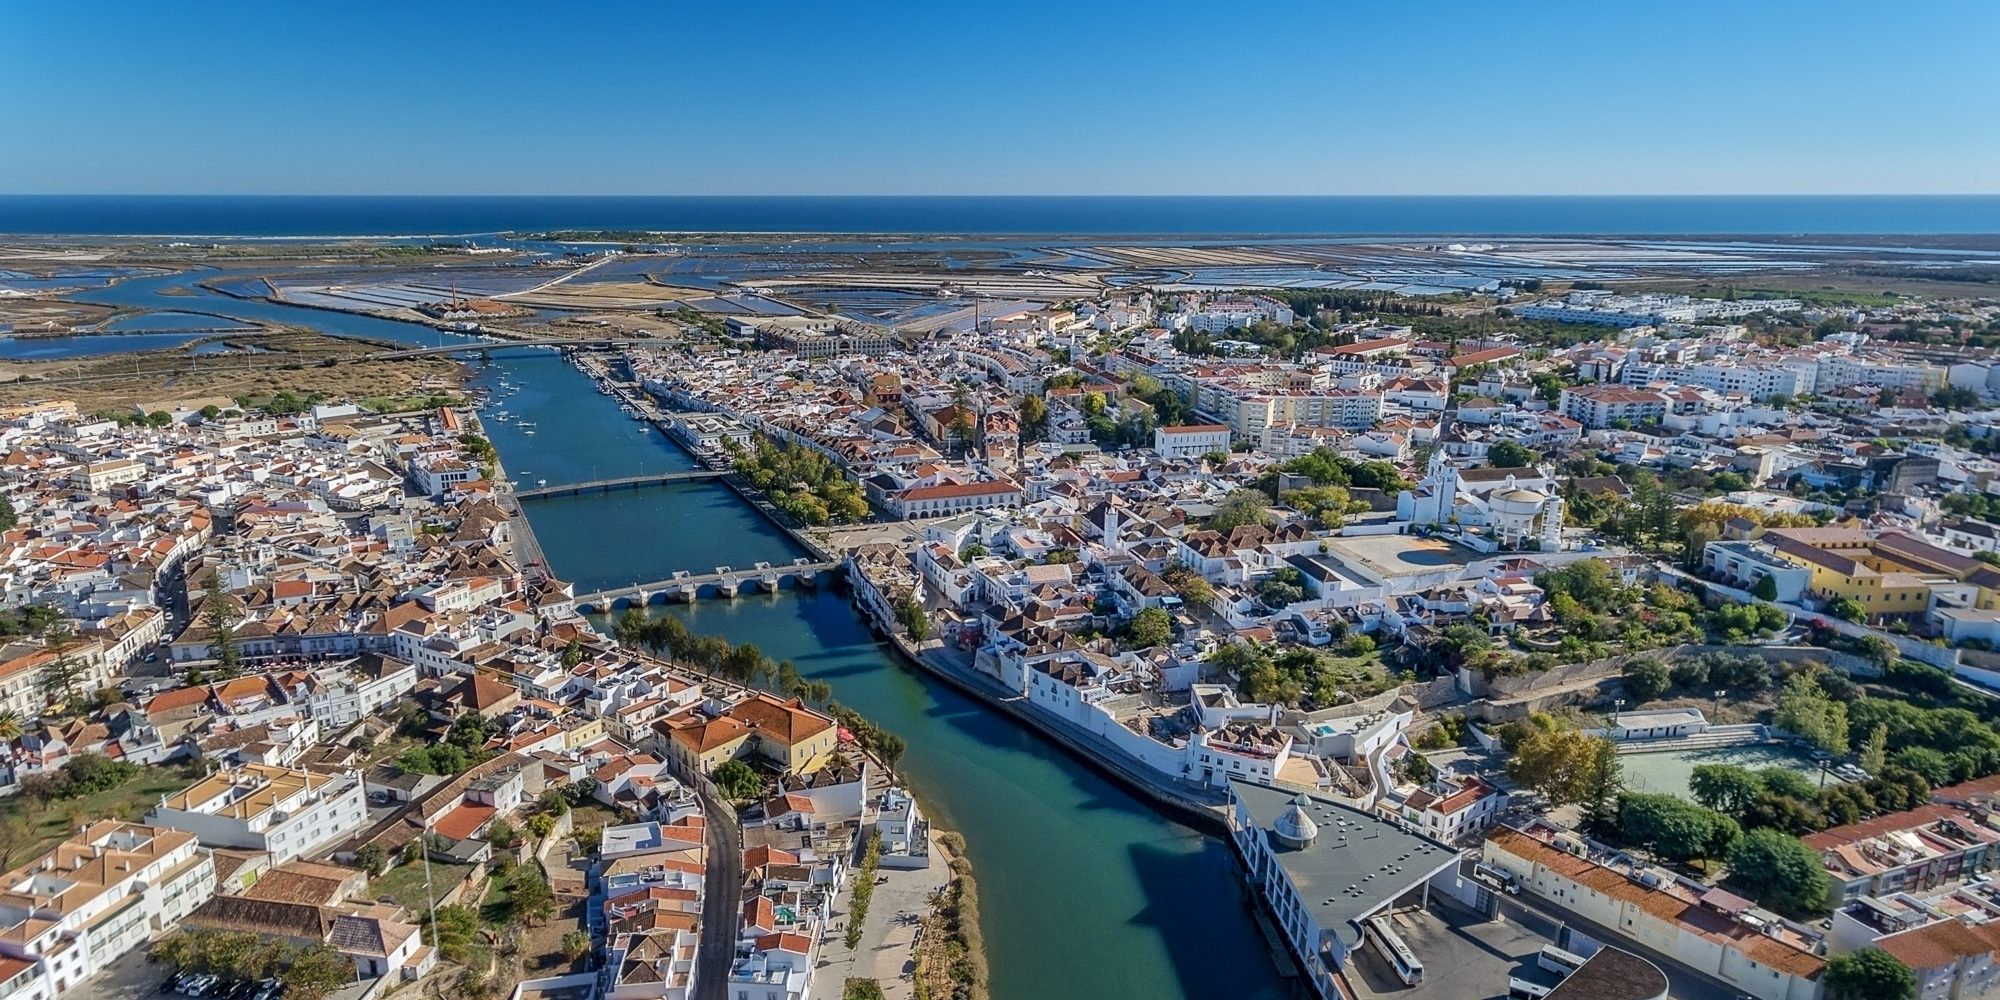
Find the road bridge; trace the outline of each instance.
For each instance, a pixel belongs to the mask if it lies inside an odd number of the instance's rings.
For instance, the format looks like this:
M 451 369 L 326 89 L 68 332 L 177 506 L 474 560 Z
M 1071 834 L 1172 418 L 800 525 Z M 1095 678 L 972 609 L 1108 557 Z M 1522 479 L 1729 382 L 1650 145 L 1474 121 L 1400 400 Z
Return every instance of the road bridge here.
M 576 483 L 562 484 L 515 490 L 514 495 L 518 501 L 642 487 L 666 485 L 679 482 L 719 479 L 729 474 L 727 470 L 696 469 L 678 472 L 640 475 L 593 480 Z
M 703 597 L 736 597 L 747 587 L 754 591 L 776 593 L 788 582 L 799 588 L 816 588 L 822 575 L 838 567 L 840 562 L 816 561 L 803 557 L 789 564 L 758 563 L 750 568 L 717 567 L 713 573 L 697 574 L 682 571 L 667 579 L 577 595 L 573 602 L 579 613 L 612 612 L 627 607 L 669 602 L 692 602 Z
M 513 348 L 553 347 L 562 348 L 603 349 L 644 345 L 659 346 L 662 342 L 656 339 L 636 338 L 582 338 L 566 337 L 513 340 L 499 340 L 467 344 L 379 352 L 368 355 L 367 360 L 393 360 L 468 353 L 482 354 Z

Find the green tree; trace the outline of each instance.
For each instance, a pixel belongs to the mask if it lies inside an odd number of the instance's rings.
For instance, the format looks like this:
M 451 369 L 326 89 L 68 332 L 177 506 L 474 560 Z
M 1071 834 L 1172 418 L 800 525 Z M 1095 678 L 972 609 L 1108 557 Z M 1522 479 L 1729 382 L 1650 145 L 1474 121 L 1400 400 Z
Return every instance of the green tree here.
M 1165 610 L 1149 608 L 1141 611 L 1132 620 L 1125 637 L 1125 644 L 1131 649 L 1144 649 L 1167 645 L 1172 640 L 1172 618 Z
M 532 839 L 539 841 L 545 839 L 554 831 L 555 819 L 547 813 L 538 813 L 529 818 L 527 828 Z
M 429 928 L 426 937 L 435 944 L 442 956 L 451 961 L 463 963 L 469 955 L 471 945 L 479 932 L 479 917 L 470 907 L 458 905 L 436 907 L 436 918 Z M 429 913 L 418 915 L 428 921 Z
M 929 617 L 922 605 L 912 594 L 906 592 L 899 595 L 892 603 L 892 608 L 898 621 L 902 625 L 912 641 L 920 644 L 928 640 L 931 634 Z
M 1858 602 L 1849 597 L 1838 597 L 1827 603 L 1825 611 L 1832 616 L 1846 621 L 1855 622 L 1862 621 L 1866 616 L 1865 608 Z
M 555 909 L 555 901 L 546 876 L 537 864 L 531 862 L 516 866 L 508 881 L 508 911 L 511 918 L 535 926 L 552 916 Z
M 1870 731 L 1860 758 L 1860 766 L 1871 776 L 1880 775 L 1887 761 L 1887 746 L 1888 740 L 1886 724 L 1877 723 Z
M 1270 497 L 1261 491 L 1248 489 L 1234 491 L 1224 499 L 1209 522 L 1209 528 L 1226 533 L 1238 527 L 1249 525 L 1268 526 L 1272 521 L 1269 513 Z
M 1040 395 L 1024 395 L 1017 410 L 1021 429 L 1021 438 L 1024 443 L 1029 443 L 1039 440 L 1045 432 L 1048 415 L 1046 403 Z
M 573 668 L 582 663 L 585 656 L 585 648 L 580 638 L 572 637 L 565 646 L 560 661 L 564 668 Z
M 77 702 L 82 672 L 77 660 L 70 654 L 77 644 L 66 622 L 58 621 L 47 628 L 44 634 L 45 649 L 52 657 L 39 671 L 36 678 L 37 687 L 45 706 L 60 706 L 63 715 L 73 713 L 81 709 Z
M 1818 853 L 1794 837 L 1773 829 L 1757 829 L 1742 837 L 1728 855 L 1729 880 L 1763 904 L 1802 914 L 1817 914 L 1826 911 L 1832 882 Z
M 560 948 L 565 959 L 573 963 L 584 957 L 590 950 L 590 937 L 581 930 L 572 930 L 564 934 L 560 943 Z
M 1622 670 L 1622 686 L 1627 696 L 1637 703 L 1643 703 L 1658 698 L 1667 692 L 1672 682 L 1670 671 L 1666 664 L 1657 659 L 1646 657 L 1629 661 Z
M 720 793 L 729 799 L 739 801 L 754 799 L 761 793 L 763 782 L 754 769 L 742 761 L 730 760 L 718 765 L 710 775 Z
M 1603 763 L 1599 743 L 1610 741 L 1590 736 L 1570 727 L 1531 732 L 1521 739 L 1506 766 L 1507 773 L 1516 781 L 1536 791 L 1553 807 L 1581 802 L 1603 785 L 1601 774 Z
M 372 878 L 381 874 L 387 859 L 386 849 L 381 844 L 370 842 L 356 851 L 355 864 Z
M 1704 807 L 1732 816 L 1741 817 L 1766 790 L 1766 783 L 1755 773 L 1741 766 L 1721 764 L 1702 764 L 1694 767 L 1689 780 L 1689 790 L 1695 801 Z
M 1917 988 L 1917 980 L 1912 970 L 1898 959 L 1879 947 L 1868 946 L 1831 957 L 1827 964 L 1822 981 L 1829 1000 L 1914 1000 Z
M 1741 834 L 1736 821 L 1719 812 L 1668 794 L 1626 792 L 1619 800 L 1618 826 L 1623 837 L 1629 842 L 1642 845 L 1662 859 L 1681 864 L 1699 859 L 1724 857 Z
M 1764 601 L 1776 601 L 1778 597 L 1778 591 L 1774 577 L 1768 574 L 1759 576 L 1750 589 L 1752 596 Z
M 203 577 L 202 621 L 211 633 L 211 649 L 216 662 L 215 673 L 221 679 L 233 678 L 241 673 L 240 644 L 234 629 L 243 617 L 241 605 L 223 584 L 219 571 L 212 568 Z
M 0 533 L 12 529 L 18 524 L 18 515 L 10 499 L 4 496 L 0 496 Z
M 1506 468 L 1523 467 L 1531 465 L 1538 461 L 1540 457 L 1536 452 L 1512 441 L 1502 441 L 1490 447 L 1487 454 L 1488 463 L 1493 467 Z
M 351 960 L 326 944 L 312 944 L 294 953 L 288 966 L 279 977 L 285 986 L 285 996 L 290 1000 L 318 1000 L 355 981 L 357 968 Z
M 485 833 L 485 839 L 496 849 L 504 850 L 511 847 L 517 838 L 517 833 L 511 822 L 503 817 L 493 819 L 487 826 Z
M 1819 748 L 1831 753 L 1844 753 L 1848 746 L 1849 721 L 1847 715 L 1847 705 L 1826 695 L 1818 679 L 1818 670 L 1801 670 L 1786 680 L 1774 720 L 1778 726 L 1805 738 Z

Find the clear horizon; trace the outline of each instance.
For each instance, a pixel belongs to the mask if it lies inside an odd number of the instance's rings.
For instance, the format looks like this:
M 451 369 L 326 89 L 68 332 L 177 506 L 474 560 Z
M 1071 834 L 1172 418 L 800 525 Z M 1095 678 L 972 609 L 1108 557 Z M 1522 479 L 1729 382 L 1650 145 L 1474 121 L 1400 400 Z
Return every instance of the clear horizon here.
M 100 4 L 0 6 L 0 52 L 17 82 L 0 190 L 18 194 L 627 196 L 1101 196 L 1606 197 L 1985 194 L 2000 190 L 2000 129 L 1993 129 L 1986 47 L 2000 34 L 2000 5 L 1921 2 L 1890 7 L 1853 0 L 1746 5 L 1712 0 L 1635 10 L 1560 0 L 1515 17 L 1463 0 L 1390 8 L 1288 3 L 1229 11 L 1182 0 L 1136 8 L 1028 3 L 995 10 L 892 3 L 860 9 L 785 4 L 742 10 L 628 4 L 574 9 L 507 2 L 460 10 L 369 2 L 333 9 L 212 2 L 167 6 L 122 0 Z

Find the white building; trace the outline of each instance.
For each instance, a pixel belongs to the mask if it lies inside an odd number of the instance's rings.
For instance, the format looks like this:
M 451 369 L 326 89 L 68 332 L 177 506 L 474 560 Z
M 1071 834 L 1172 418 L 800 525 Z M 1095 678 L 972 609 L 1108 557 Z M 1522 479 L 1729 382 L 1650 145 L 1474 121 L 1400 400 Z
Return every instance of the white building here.
M 0 955 L 14 962 L 0 961 L 0 995 L 12 1000 L 51 1000 L 71 990 L 121 956 L 169 929 L 214 895 L 216 882 L 212 861 L 190 833 L 105 820 L 93 823 L 40 858 L 5 875 L 0 888 Z
M 1213 452 L 1228 453 L 1230 446 L 1230 428 L 1221 424 L 1161 426 L 1155 430 L 1154 449 L 1164 458 L 1192 458 Z
M 273 864 L 281 864 L 353 834 L 367 824 L 366 796 L 360 774 L 350 771 L 332 773 L 259 764 L 248 764 L 210 774 L 181 792 L 166 795 L 148 815 L 148 823 L 193 833 L 207 846 L 269 851 Z

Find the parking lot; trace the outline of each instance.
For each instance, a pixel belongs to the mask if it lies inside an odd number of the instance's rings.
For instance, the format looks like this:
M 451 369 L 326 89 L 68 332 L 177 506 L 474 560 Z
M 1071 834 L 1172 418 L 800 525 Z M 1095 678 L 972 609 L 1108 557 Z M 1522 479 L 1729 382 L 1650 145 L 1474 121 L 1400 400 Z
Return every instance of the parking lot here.
M 1510 975 L 1553 986 L 1556 978 L 1539 970 L 1535 962 L 1542 946 L 1552 943 L 1556 924 L 1531 912 L 1518 919 L 1488 921 L 1459 908 L 1434 900 L 1430 909 L 1406 908 L 1392 917 L 1397 932 L 1423 962 L 1425 980 L 1418 986 L 1405 986 L 1371 947 L 1357 950 L 1348 980 L 1361 1000 L 1388 996 L 1399 1000 L 1476 1000 L 1506 996 Z

